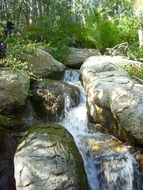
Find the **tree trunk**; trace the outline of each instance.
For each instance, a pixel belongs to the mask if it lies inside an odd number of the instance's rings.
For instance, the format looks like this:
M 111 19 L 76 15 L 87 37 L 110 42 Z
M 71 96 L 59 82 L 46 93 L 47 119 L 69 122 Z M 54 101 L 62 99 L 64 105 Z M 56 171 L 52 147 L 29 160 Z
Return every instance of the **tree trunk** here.
M 41 0 L 39 0 L 37 1 L 38 5 L 38 16 L 42 16 L 42 4 Z
M 7 0 L 3 0 L 4 10 L 4 16 L 7 21 L 8 21 L 8 9 Z
M 16 24 L 16 8 L 17 0 L 13 0 L 13 23 Z
M 143 29 L 139 29 L 138 32 L 139 44 L 139 48 L 142 48 L 143 46 Z

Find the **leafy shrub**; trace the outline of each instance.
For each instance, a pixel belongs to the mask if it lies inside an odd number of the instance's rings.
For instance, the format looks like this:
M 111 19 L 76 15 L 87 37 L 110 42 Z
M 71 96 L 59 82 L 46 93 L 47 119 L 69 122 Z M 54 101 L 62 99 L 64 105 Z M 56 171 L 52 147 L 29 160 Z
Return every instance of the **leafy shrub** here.
M 25 28 L 25 32 L 27 33 L 29 39 L 33 40 L 31 41 L 42 42 L 47 43 L 47 46 L 52 48 L 50 53 L 56 58 L 62 61 L 65 54 L 67 53 L 69 44 L 69 38 L 67 33 L 65 29 L 67 24 L 68 24 L 66 19 L 68 19 L 69 18 L 65 16 L 61 18 L 55 19 L 54 19 L 51 17 L 45 16 L 43 16 L 38 19 L 36 24 L 31 25 Z
M 106 48 L 110 48 L 120 43 L 125 42 L 132 43 L 137 40 L 137 34 L 138 20 L 137 18 L 133 16 L 133 10 L 132 12 L 133 2 L 130 0 L 120 0 L 108 1 L 102 0 L 100 3 L 100 1 L 87 8 L 86 6 L 83 11 L 84 23 L 78 24 L 76 22 L 76 26 L 73 27 L 73 23 L 71 26 L 70 30 L 74 40 L 78 42 L 81 46 L 94 47 L 96 47 L 100 49 L 102 53 L 104 53 Z
M 85 28 L 87 35 L 87 40 L 91 41 L 91 42 L 96 44 L 97 48 L 101 50 L 101 52 L 103 52 L 108 48 L 115 46 L 117 44 L 121 43 L 121 41 L 118 29 L 114 23 L 114 21 L 115 20 L 111 19 L 110 20 L 106 18 L 99 12 L 94 11 L 93 14 L 86 17 L 86 21 Z
M 49 17 L 42 17 L 37 20 L 37 23 L 27 27 L 25 31 L 28 33 L 28 37 L 33 40 L 39 41 L 43 41 L 49 44 L 55 51 L 54 56 L 62 59 L 63 54 L 67 54 L 68 46 L 71 45 L 83 47 L 95 47 L 101 50 L 101 52 L 104 52 L 107 47 L 112 47 L 121 42 L 119 34 L 119 31 L 113 21 L 106 18 L 96 11 L 95 11 L 89 14 L 85 13 L 85 23 L 76 23 L 70 22 L 68 14 L 66 15 L 65 13 L 64 17 L 60 17 L 59 19 L 55 20 Z M 60 53 L 59 55 L 57 54 Z
M 117 24 L 118 24 L 119 31 L 122 41 L 127 42 L 128 42 L 129 52 L 134 58 L 138 60 L 142 57 L 143 57 L 143 50 L 141 49 L 139 49 L 138 35 L 137 31 L 139 27 L 139 19 L 137 17 L 133 16 L 132 17 L 128 15 L 125 14 L 124 16 L 124 14 L 122 15 L 118 18 Z
M 30 53 L 36 48 L 38 44 L 31 43 L 31 41 L 26 40 L 20 36 L 12 36 L 14 37 L 8 38 L 5 41 L 6 45 L 7 43 L 8 49 L 8 50 L 6 58 L 5 58 L 0 61 L 0 67 L 9 67 L 13 69 L 14 71 L 17 70 L 24 69 L 28 71 L 30 75 L 31 73 L 32 75 L 30 66 L 28 62 Z
M 116 23 L 118 27 L 120 34 L 121 37 L 123 41 L 127 41 L 130 44 L 135 42 L 138 41 L 137 30 L 138 30 L 139 22 L 138 18 L 134 16 L 131 17 L 131 16 L 123 14 L 124 15 L 119 16 L 117 19 L 117 23 Z

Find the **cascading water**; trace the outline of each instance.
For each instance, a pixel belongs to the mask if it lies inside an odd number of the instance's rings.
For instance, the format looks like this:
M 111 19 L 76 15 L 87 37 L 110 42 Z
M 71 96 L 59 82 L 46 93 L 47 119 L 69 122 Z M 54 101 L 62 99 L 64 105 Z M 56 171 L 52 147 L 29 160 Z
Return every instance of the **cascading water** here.
M 23 120 L 24 124 L 31 124 L 35 119 L 34 115 L 35 117 L 35 113 L 30 100 L 29 98 L 27 101 L 27 103 L 23 117 Z
M 71 133 L 74 138 L 76 144 L 83 158 L 85 168 L 87 175 L 90 190 L 139 190 L 143 189 L 143 186 L 141 181 L 141 177 L 139 173 L 139 167 L 133 156 L 129 153 L 128 148 L 124 146 L 112 136 L 103 134 L 99 132 L 94 132 L 88 129 L 88 121 L 86 105 L 86 99 L 83 90 L 79 81 L 79 71 L 69 70 L 65 72 L 65 76 L 63 80 L 73 84 L 74 85 L 78 86 L 81 92 L 81 96 L 80 101 L 78 106 L 68 110 L 69 100 L 68 98 L 67 104 L 67 108 L 65 108 L 65 118 L 61 122 L 64 127 Z

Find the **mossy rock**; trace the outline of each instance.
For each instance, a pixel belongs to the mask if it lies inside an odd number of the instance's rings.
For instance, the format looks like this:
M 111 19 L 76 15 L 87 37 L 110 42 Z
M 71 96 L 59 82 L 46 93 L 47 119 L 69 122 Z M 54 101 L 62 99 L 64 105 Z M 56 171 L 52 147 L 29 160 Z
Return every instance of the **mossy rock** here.
M 15 72 L 7 68 L 1 68 L 0 71 L 0 108 L 0 112 L 6 112 L 11 113 L 17 109 L 18 109 L 25 105 L 27 97 L 28 97 L 29 93 L 30 82 L 29 77 L 26 71 L 23 71 L 23 70 Z
M 34 189 L 40 190 L 40 188 L 51 190 L 58 189 L 87 190 L 88 186 L 86 176 L 82 159 L 71 135 L 67 131 L 67 130 L 60 125 L 56 124 L 53 125 L 45 123 L 35 123 L 32 127 L 26 134 L 23 138 L 17 149 L 15 156 L 15 172 L 16 186 L 17 190 L 27 189 L 36 190 Z

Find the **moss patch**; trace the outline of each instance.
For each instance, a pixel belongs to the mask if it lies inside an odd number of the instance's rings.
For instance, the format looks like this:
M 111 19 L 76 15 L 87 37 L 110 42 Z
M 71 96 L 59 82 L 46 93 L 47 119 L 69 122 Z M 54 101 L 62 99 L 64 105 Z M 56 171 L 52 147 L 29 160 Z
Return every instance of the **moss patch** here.
M 22 123 L 21 121 L 17 120 L 18 119 L 14 116 L 12 116 L 6 115 L 8 116 L 0 115 L 0 130 L 3 131 L 13 131 L 17 130 Z

